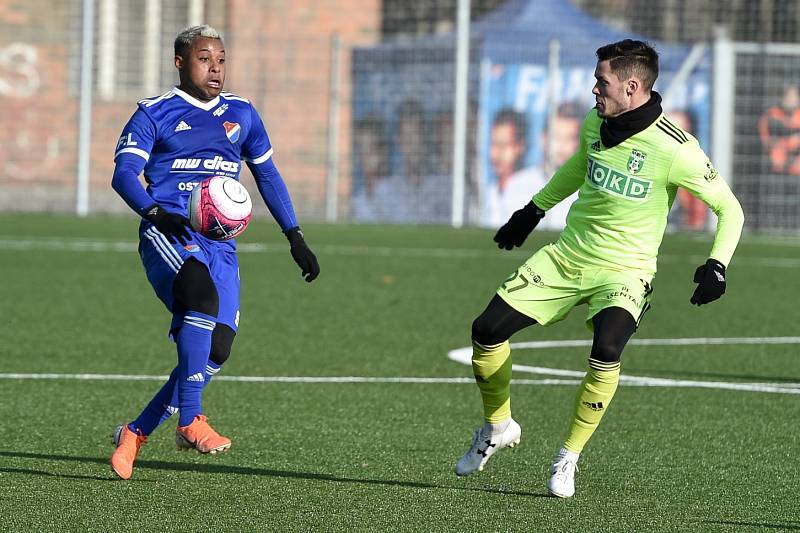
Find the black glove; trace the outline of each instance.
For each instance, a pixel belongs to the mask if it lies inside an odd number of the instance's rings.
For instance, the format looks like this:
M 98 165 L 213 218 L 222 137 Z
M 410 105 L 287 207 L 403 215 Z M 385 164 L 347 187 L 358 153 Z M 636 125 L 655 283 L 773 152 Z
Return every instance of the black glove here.
M 523 208 L 514 212 L 509 220 L 499 229 L 494 237 L 494 242 L 498 243 L 498 247 L 510 250 L 515 246 L 520 247 L 545 214 L 532 200 Z
M 304 241 L 304 237 L 299 227 L 295 227 L 286 231 L 285 234 L 290 244 L 290 250 L 292 257 L 299 267 L 305 280 L 309 283 L 318 277 L 320 270 L 316 257 Z
M 185 216 L 178 214 L 169 212 L 157 204 L 155 204 L 146 210 L 144 218 L 151 222 L 156 228 L 160 232 L 167 237 L 170 242 L 175 243 L 179 243 L 185 246 L 192 239 L 186 227 L 190 227 L 190 221 Z
M 705 264 L 698 267 L 695 272 L 694 277 L 694 282 L 699 284 L 689 302 L 698 306 L 709 303 L 720 298 L 725 292 L 726 288 L 725 273 L 726 270 L 725 266 L 715 259 L 708 259 Z

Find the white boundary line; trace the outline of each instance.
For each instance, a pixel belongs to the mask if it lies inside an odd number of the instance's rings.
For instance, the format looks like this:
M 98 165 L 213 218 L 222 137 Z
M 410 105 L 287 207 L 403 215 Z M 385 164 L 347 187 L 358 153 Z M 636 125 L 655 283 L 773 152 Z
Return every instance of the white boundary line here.
M 341 376 L 222 376 L 213 377 L 215 381 L 266 383 L 390 383 L 423 384 L 471 384 L 475 380 L 465 377 L 375 377 Z M 696 388 L 786 394 L 800 394 L 800 383 L 757 383 L 681 380 L 642 376 L 620 375 L 620 381 L 627 386 L 652 387 Z M 749 344 L 800 344 L 800 337 L 739 337 L 734 338 L 633 339 L 629 344 L 655 346 Z M 39 373 L 0 373 L 0 379 L 29 380 L 165 381 L 169 376 L 151 375 Z M 511 384 L 522 385 L 572 385 L 580 383 L 586 372 L 579 371 L 513 364 L 512 371 L 574 379 L 514 379 Z M 538 348 L 543 349 L 592 345 L 590 340 L 551 340 L 515 343 L 510 346 L 515 349 Z M 472 347 L 453 349 L 448 354 L 449 359 L 464 365 L 471 365 Z
M 332 376 L 317 377 L 313 376 L 230 376 L 220 375 L 213 377 L 214 381 L 246 382 L 259 383 L 399 383 L 422 384 L 473 384 L 475 379 L 464 377 L 382 377 Z M 101 374 L 34 373 L 1 373 L 0 379 L 23 380 L 68 380 L 91 381 L 166 381 L 169 376 L 147 375 Z M 557 385 L 562 384 L 578 384 L 581 380 L 545 379 L 523 379 L 512 381 L 517 384 Z
M 620 374 L 620 383 L 630 386 L 656 387 L 699 388 L 786 394 L 800 394 L 800 383 L 756 383 L 682 380 Z M 720 345 L 745 344 L 800 344 L 800 337 L 740 337 L 736 338 L 688 338 L 666 339 L 633 339 L 627 344 L 651 346 Z M 591 346 L 592 340 L 550 340 L 512 343 L 511 348 L 516 349 L 537 348 L 541 349 L 586 346 Z M 512 364 L 512 371 L 544 375 L 578 378 L 582 379 L 586 372 L 551 368 Z M 471 367 L 472 346 L 448 351 L 448 359 Z
M 533 250 L 518 250 L 501 253 L 495 250 L 466 249 L 462 248 L 423 248 L 341 245 L 315 245 L 315 251 L 327 255 L 399 257 L 414 257 L 448 259 L 488 258 L 493 259 L 524 259 L 530 256 Z M 133 241 L 105 241 L 65 238 L 14 238 L 0 237 L 0 250 L 50 251 L 97 252 L 133 253 L 137 251 L 138 244 Z M 800 268 L 800 258 L 786 257 L 744 257 L 740 255 L 735 258 L 736 264 L 778 268 Z M 279 244 L 242 243 L 237 246 L 240 253 L 285 253 L 287 248 Z M 702 263 L 707 257 L 703 256 L 659 254 L 659 263 Z

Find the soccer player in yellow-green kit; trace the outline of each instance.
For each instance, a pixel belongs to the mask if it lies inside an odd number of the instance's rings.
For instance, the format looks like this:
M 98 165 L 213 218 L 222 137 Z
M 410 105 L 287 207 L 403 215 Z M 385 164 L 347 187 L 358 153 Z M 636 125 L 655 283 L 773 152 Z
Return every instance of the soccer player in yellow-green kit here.
M 547 486 L 549 494 L 566 499 L 574 495 L 578 457 L 598 425 L 618 386 L 621 353 L 649 306 L 658 252 L 667 221 L 667 214 L 680 186 L 707 204 L 718 217 L 715 239 L 707 261 L 695 270 L 696 287 L 689 301 L 699 306 L 717 300 L 725 291 L 725 272 L 740 237 L 744 219 L 740 204 L 694 138 L 667 119 L 662 111 L 660 95 L 651 89 L 658 75 L 658 55 L 652 47 L 641 41 L 625 40 L 598 48 L 594 92 L 596 104 L 583 121 L 579 149 L 525 207 L 515 212 L 493 239 L 506 251 L 521 245 L 549 209 L 578 190 L 578 197 L 569 210 L 567 224 L 557 241 L 538 250 L 502 284 L 485 310 L 472 324 L 473 353 L 472 366 L 484 406 L 485 425 L 476 430 L 471 446 L 454 467 L 461 477 L 482 469 L 494 452 L 519 443 L 522 429 L 511 416 L 510 395 L 511 364 L 509 339 L 515 332 L 536 323 L 546 326 L 560 321 L 578 304 L 588 304 L 587 325 L 594 332 L 587 372 L 579 388 L 567 435 L 553 462 Z

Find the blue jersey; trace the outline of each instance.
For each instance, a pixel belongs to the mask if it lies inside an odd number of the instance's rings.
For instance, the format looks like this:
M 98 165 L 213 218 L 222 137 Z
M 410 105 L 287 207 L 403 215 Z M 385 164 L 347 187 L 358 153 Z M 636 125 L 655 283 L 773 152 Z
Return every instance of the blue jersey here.
M 284 231 L 297 225 L 292 205 L 284 183 L 271 158 L 273 150 L 261 119 L 248 100 L 225 92 L 208 102 L 200 102 L 177 87 L 161 96 L 140 101 L 137 109 L 125 127 L 116 147 L 115 156 L 116 166 L 111 185 L 138 214 L 143 215 L 155 202 L 168 211 L 187 215 L 187 204 L 190 191 L 206 177 L 217 175 L 238 179 L 243 161 L 247 162 L 266 204 Z M 217 321 L 237 330 L 239 319 L 239 270 L 234 241 L 212 241 L 189 229 L 190 240 L 185 244 L 172 243 L 150 222 L 144 219 L 139 228 L 140 240 L 139 252 L 148 278 L 158 296 L 175 315 L 173 331 L 182 323 L 184 310 L 174 308 L 173 286 L 175 277 L 187 260 L 194 259 L 206 265 L 217 290 L 219 301 Z M 141 186 L 138 177 L 143 171 L 147 185 L 146 189 Z
M 202 102 L 175 88 L 161 96 L 140 101 L 137 109 L 123 130 L 116 147 L 115 161 L 127 153 L 144 159 L 144 176 L 147 183 L 147 191 L 152 201 L 169 210 L 185 214 L 189 192 L 206 177 L 217 175 L 238 179 L 243 160 L 258 164 L 266 161 L 272 156 L 272 146 L 262 121 L 250 101 L 230 93 L 223 93 L 209 102 Z

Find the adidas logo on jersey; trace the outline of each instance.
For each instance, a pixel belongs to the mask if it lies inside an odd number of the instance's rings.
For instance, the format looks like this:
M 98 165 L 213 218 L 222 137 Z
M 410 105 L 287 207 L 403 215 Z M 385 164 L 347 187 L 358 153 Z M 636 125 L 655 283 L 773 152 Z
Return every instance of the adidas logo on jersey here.
M 198 372 L 192 375 L 187 378 L 187 381 L 198 382 L 204 382 L 205 380 L 203 374 Z
M 187 122 L 182 121 L 175 127 L 174 132 L 179 132 L 189 130 L 193 129 L 186 123 Z

